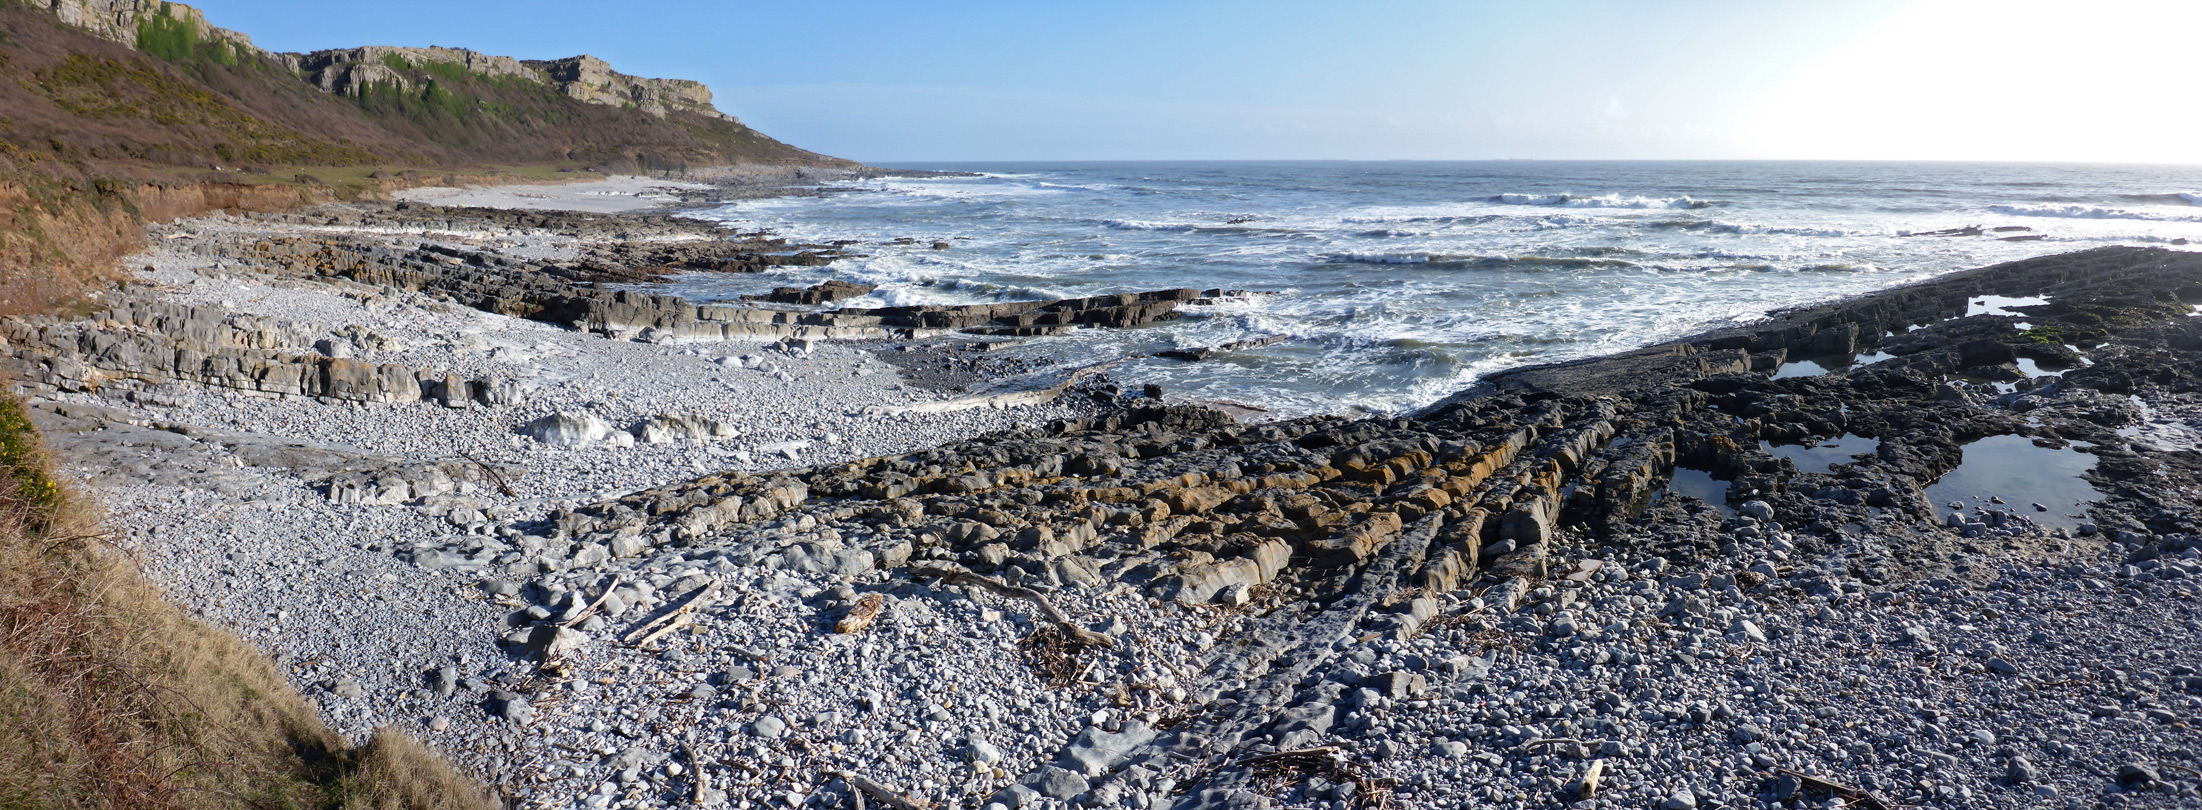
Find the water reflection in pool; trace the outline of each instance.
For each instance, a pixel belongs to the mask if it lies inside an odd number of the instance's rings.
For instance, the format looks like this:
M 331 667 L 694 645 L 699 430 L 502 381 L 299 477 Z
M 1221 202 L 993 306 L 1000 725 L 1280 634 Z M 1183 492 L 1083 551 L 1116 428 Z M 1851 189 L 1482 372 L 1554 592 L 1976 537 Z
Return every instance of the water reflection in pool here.
M 1696 498 L 1714 507 L 1725 518 L 1734 518 L 1738 513 L 1726 503 L 1731 482 L 1715 478 L 1706 471 L 1677 466 L 1668 486 L 1655 496 L 1654 502 L 1668 494 L 1685 495 Z
M 1764 451 L 1777 457 L 1789 459 L 1801 473 L 1830 473 L 1834 465 L 1854 462 L 1853 456 L 1861 454 L 1871 455 L 1879 450 L 1880 441 L 1847 433 L 1835 439 L 1821 442 L 1812 447 L 1790 444 L 1777 444 L 1762 441 L 1761 446 Z
M 1833 356 L 1788 360 L 1773 374 L 1772 379 L 1783 379 L 1824 375 L 1833 371 L 1844 371 L 1894 358 L 1892 354 L 1877 351 L 1868 354 L 1849 357 Z
M 2081 520 L 2067 515 L 2083 514 L 2087 504 L 2103 497 L 2083 476 L 2096 465 L 2097 457 L 2074 448 L 2090 446 L 2080 442 L 2063 449 L 2037 447 L 2029 437 L 2009 435 L 1984 438 L 1963 446 L 1961 465 L 1926 489 L 1926 495 L 1940 517 L 1953 513 L 1947 504 L 1958 501 L 1968 506 L 1989 505 L 1991 497 L 2001 497 L 2010 508 L 2040 525 L 2073 529 Z M 2046 505 L 2047 511 L 2036 511 L 2030 504 Z
M 1965 316 L 1990 315 L 2020 316 L 2020 313 L 2010 311 L 2012 308 L 2048 304 L 2047 297 L 2012 297 L 1984 295 L 1975 297 L 1968 302 L 1968 308 Z

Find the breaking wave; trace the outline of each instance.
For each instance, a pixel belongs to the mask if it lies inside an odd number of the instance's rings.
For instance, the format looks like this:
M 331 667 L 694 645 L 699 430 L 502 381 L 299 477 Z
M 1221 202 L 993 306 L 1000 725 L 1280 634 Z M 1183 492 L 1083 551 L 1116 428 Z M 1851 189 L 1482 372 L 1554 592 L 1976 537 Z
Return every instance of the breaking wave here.
M 1615 194 L 1595 195 L 1503 193 L 1490 198 L 1491 202 L 1510 205 L 1574 207 L 1581 208 L 1657 209 L 1702 209 L 1724 204 L 1720 201 L 1695 199 L 1687 196 L 1668 198 L 1653 198 L 1638 196 L 1625 197 Z
M 1584 269 L 1622 268 L 1639 266 L 1633 262 L 1617 259 L 1570 256 L 1446 254 L 1442 253 L 1336 253 L 1321 257 L 1324 262 L 1332 264 L 1411 265 L 1451 269 L 1491 268 Z
M 2074 204 L 2070 205 L 1990 205 L 1990 211 L 2012 216 L 2087 219 L 2121 219 L 2147 221 L 2185 222 L 2202 222 L 2202 215 L 2164 214 L 2115 208 Z
M 1112 220 L 1102 220 L 1104 226 L 1115 230 L 1134 231 L 1183 232 L 1195 230 L 1204 226 L 1187 223 L 1155 222 L 1150 221 L 1128 220 Z

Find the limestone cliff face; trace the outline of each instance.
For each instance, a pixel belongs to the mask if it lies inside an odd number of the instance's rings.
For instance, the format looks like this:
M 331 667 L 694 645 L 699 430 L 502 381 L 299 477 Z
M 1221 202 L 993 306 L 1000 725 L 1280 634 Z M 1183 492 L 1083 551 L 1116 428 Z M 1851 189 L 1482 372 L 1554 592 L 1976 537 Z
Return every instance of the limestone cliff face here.
M 568 96 L 589 103 L 616 105 L 630 104 L 653 117 L 664 117 L 668 110 L 681 110 L 734 120 L 715 110 L 711 92 L 703 83 L 689 80 L 641 78 L 613 71 L 609 64 L 593 56 L 583 55 L 554 61 L 529 61 L 524 64 L 541 72 L 559 85 Z
M 134 48 L 138 47 L 143 24 L 157 19 L 181 24 L 202 42 L 227 42 L 255 52 L 268 53 L 253 45 L 247 35 L 207 24 L 202 12 L 186 5 L 158 0 L 33 0 L 34 6 L 42 4 L 65 24 L 82 29 L 102 38 Z
M 63 23 L 132 48 L 139 48 L 149 22 L 190 31 L 197 42 L 224 42 L 282 65 L 325 92 L 359 97 L 369 86 L 385 85 L 409 89 L 414 82 L 395 66 L 451 65 L 477 75 L 512 78 L 550 86 L 567 96 L 585 103 L 632 108 L 659 119 L 679 110 L 736 122 L 713 106 L 711 91 L 702 83 L 689 80 L 642 78 L 614 71 L 607 62 L 587 54 L 558 60 L 524 60 L 447 47 L 420 48 L 377 46 L 327 50 L 304 54 L 268 52 L 253 45 L 246 35 L 207 24 L 202 12 L 186 5 L 158 0 L 39 0 Z
M 281 54 L 287 65 L 309 82 L 328 92 L 358 97 L 369 83 L 387 83 L 409 89 L 412 81 L 391 67 L 393 63 L 416 66 L 448 65 L 488 77 L 509 77 L 542 84 L 546 77 L 511 57 L 491 56 L 469 50 L 439 47 L 418 48 L 379 46 L 357 48 L 327 50 L 304 54 Z

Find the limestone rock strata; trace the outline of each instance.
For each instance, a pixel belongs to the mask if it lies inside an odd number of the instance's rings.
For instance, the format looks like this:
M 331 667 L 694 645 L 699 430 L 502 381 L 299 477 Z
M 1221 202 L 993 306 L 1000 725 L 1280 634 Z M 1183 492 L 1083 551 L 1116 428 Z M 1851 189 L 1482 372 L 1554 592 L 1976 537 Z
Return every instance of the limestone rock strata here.
M 362 239 L 298 238 L 269 239 L 251 246 L 251 258 L 270 268 L 295 275 L 329 277 L 441 296 L 484 311 L 565 325 L 613 336 L 662 342 L 767 337 L 838 339 L 928 336 L 952 331 L 1013 336 L 1060 334 L 1079 327 L 1128 327 L 1173 319 L 1180 305 L 1227 295 L 1226 291 L 1169 290 L 1053 301 L 954 306 L 920 306 L 802 312 L 695 303 L 681 298 L 606 287 L 574 277 L 587 275 L 570 269 L 518 262 L 496 254 L 429 245 L 410 250 Z
M 816 523 L 857 521 L 868 528 L 824 546 L 865 550 L 878 559 L 919 555 L 956 560 L 985 572 L 1019 567 L 1025 574 L 1094 583 L 1127 577 L 1152 583 L 1157 595 L 1189 603 L 1238 600 L 1296 564 L 1316 571 L 1366 564 L 1418 522 L 1433 518 L 1442 529 L 1436 562 L 1416 574 L 1418 583 L 1444 590 L 1455 587 L 1485 544 L 1508 537 L 1535 544 L 1548 539 L 1560 517 L 1554 468 L 1593 437 L 1610 434 L 1612 406 L 1594 401 L 1529 403 L 1504 399 L 1456 416 L 1440 439 L 1422 424 L 1311 419 L 1280 426 L 1243 427 L 1214 411 L 1179 406 L 1139 408 L 1089 424 L 1072 423 L 904 456 L 764 477 L 724 474 L 559 514 L 554 529 L 581 556 L 610 558 L 640 554 L 661 546 L 719 545 L 744 536 L 746 526 L 800 512 Z M 1550 423 L 1584 421 L 1586 432 L 1515 424 L 1515 415 L 1526 407 Z M 737 543 L 744 553 L 771 554 L 778 546 L 768 543 Z
M 94 465 L 105 474 L 138 480 L 185 484 L 226 493 L 248 491 L 252 482 L 241 477 L 244 469 L 281 470 L 291 473 L 338 504 L 415 504 L 444 513 L 481 508 L 469 498 L 489 491 L 503 480 L 519 480 L 529 471 L 513 465 L 484 465 L 469 460 L 394 458 L 342 447 L 303 442 L 294 438 L 232 432 L 191 425 L 134 419 L 122 410 L 91 404 L 42 400 L 28 410 L 32 420 L 49 433 L 66 432 L 80 460 Z M 148 447 L 161 449 L 163 453 L 146 454 Z
M 2016 417 L 1966 398 L 1936 398 L 1938 381 L 1954 374 L 2003 374 L 2016 333 L 2008 317 L 1940 319 L 1906 337 L 1909 354 L 1835 378 L 1771 380 L 1746 370 L 1743 348 L 1781 347 L 1831 331 L 1824 320 L 1808 333 L 1794 325 L 1823 312 L 1799 312 L 1747 329 L 1676 344 L 1610 361 L 1540 368 L 1502 377 L 1481 397 L 1463 398 L 1411 418 L 1351 421 L 1330 416 L 1245 427 L 1212 410 L 1146 405 L 1091 422 L 1066 422 L 903 456 L 761 476 L 727 473 L 559 513 L 546 529 L 567 549 L 560 567 L 706 546 L 761 559 L 803 545 L 799 558 L 861 568 L 912 557 L 955 561 L 976 569 L 1053 582 L 1130 582 L 1178 602 L 1238 602 L 1282 575 L 1306 583 L 1367 566 L 1413 527 L 1432 521 L 1434 538 L 1411 577 L 1418 587 L 1450 591 L 1479 575 L 1543 577 L 1551 549 L 1570 534 L 1621 538 L 1649 508 L 1679 509 L 1678 499 L 1661 497 L 1678 463 L 1731 478 L 1732 501 L 1764 500 L 1798 526 L 1887 519 L 1933 520 L 1919 489 L 1957 464 L 1956 446 L 1977 437 L 2028 430 Z M 2202 256 L 2125 250 L 2075 255 L 2080 271 L 2060 264 L 1991 267 L 1996 281 L 2029 278 L 2057 292 L 2056 309 L 2080 314 L 2079 321 L 2140 323 L 2184 314 L 2175 292 L 2202 282 Z M 1841 434 L 1867 430 L 1883 443 L 1878 455 L 1829 473 L 1801 470 L 1761 449 L 1760 440 Z M 1945 315 L 1984 279 L 1963 275 L 1830 307 L 1839 312 L 1912 311 L 1908 302 L 1937 302 L 1924 316 Z M 1612 367 L 1648 357 L 1669 358 L 1632 385 Z M 1683 544 L 1670 552 L 1692 554 L 1686 533 L 1646 542 Z M 2168 322 L 2201 333 L 2202 318 Z
M 2181 297 L 2202 297 L 2202 285 L 2188 275 L 2195 260 L 2194 253 L 2156 249 L 2108 247 L 1962 272 L 1837 303 L 1781 312 L 1760 323 L 1709 332 L 1686 340 L 1636 351 L 1508 373 L 1495 380 L 1503 388 L 1522 391 L 1615 390 L 1732 371 L 1771 370 L 1794 358 L 1846 358 L 1879 350 L 1905 356 L 1932 353 L 1939 362 L 1969 366 L 2007 362 L 2016 355 L 2057 357 L 2063 354 L 2059 341 L 2010 341 L 2014 328 L 1972 330 L 1961 340 L 1911 332 L 1912 328 L 1963 318 L 1971 301 L 1983 295 L 2049 298 L 2045 314 L 2078 316 L 2057 332 L 2065 344 L 2110 337 L 2129 307 L 2151 301 L 2176 305 Z M 2017 323 L 2017 318 L 1978 315 L 1974 325 Z M 2158 273 L 2167 274 L 2146 290 L 2132 288 L 2136 280 Z
M 201 42 L 227 42 L 251 52 L 266 54 L 244 34 L 210 25 L 200 10 L 187 5 L 159 0 L 41 0 L 33 5 L 42 5 L 64 24 L 81 29 L 95 36 L 135 48 L 137 44 L 141 22 L 163 15 L 189 29 Z
M 831 280 L 808 288 L 781 287 L 768 294 L 742 296 L 743 300 L 751 302 L 803 305 L 820 305 L 865 296 L 876 290 L 876 286 L 835 280 Z
M 613 71 L 608 63 L 588 54 L 563 59 L 546 61 L 529 61 L 524 64 L 553 83 L 568 96 L 587 103 L 615 106 L 631 105 L 649 115 L 662 118 L 671 110 L 691 112 L 731 121 L 736 119 L 719 112 L 713 105 L 711 91 L 702 83 L 690 80 L 641 78 Z
M 304 54 L 268 52 L 253 45 L 244 34 L 210 25 L 198 8 L 162 0 L 43 0 L 42 4 L 63 23 L 128 47 L 137 48 L 141 25 L 161 16 L 191 30 L 199 42 L 224 42 L 279 63 L 325 92 L 356 96 L 375 84 L 411 89 L 412 81 L 392 66 L 448 65 L 490 79 L 511 79 L 549 86 L 562 94 L 585 103 L 612 106 L 628 106 L 659 119 L 677 111 L 730 121 L 738 120 L 715 109 L 710 88 L 693 80 L 642 78 L 618 72 L 600 58 L 584 55 L 555 60 L 521 60 L 455 48 L 371 46 L 318 51 Z
M 454 408 L 515 404 L 521 394 L 510 381 L 468 378 L 442 371 L 372 363 L 294 350 L 312 337 L 298 328 L 271 319 L 232 315 L 221 309 L 129 300 L 92 320 L 76 322 L 0 320 L 0 369 L 16 382 L 45 390 L 88 391 L 126 380 L 155 385 L 177 381 L 269 395 L 317 397 L 345 401 L 383 403 L 433 400 Z
M 1127 409 L 902 455 L 760 475 L 722 473 L 563 511 L 523 529 L 538 555 L 499 573 L 551 592 L 707 559 L 853 578 L 916 561 L 954 564 L 1035 588 L 1123 586 L 1178 603 L 1257 608 L 1239 634 L 1219 642 L 1189 686 L 1206 704 L 1169 730 L 1138 729 L 1120 745 L 1088 738 L 995 795 L 995 801 L 1029 801 L 1037 786 L 1078 776 L 1077 791 L 1143 790 L 1166 765 L 1196 774 L 1182 806 L 1220 806 L 1258 775 L 1241 764 L 1246 740 L 1319 740 L 1346 686 L 1398 698 L 1417 692 L 1416 672 L 1365 672 L 1339 654 L 1346 638 L 1407 638 L 1439 616 L 1438 593 L 1488 586 L 1454 598 L 1473 611 L 1563 607 L 1601 566 L 1590 547 L 1624 545 L 1677 561 L 1706 557 L 1735 534 L 1779 529 L 1784 549 L 1817 560 L 1846 547 L 1850 526 L 1872 526 L 1898 556 L 1856 559 L 1850 575 L 1885 583 L 1899 564 L 1916 576 L 1965 573 L 1980 550 L 1939 529 L 1921 488 L 1957 465 L 1964 442 L 2004 433 L 2089 441 L 2117 476 L 2096 478 L 2116 505 L 2097 511 L 2103 532 L 2121 537 L 2182 536 L 2198 529 L 2192 485 L 2147 486 L 2149 479 L 2191 481 L 2194 473 L 2122 452 L 2114 428 L 2133 419 L 2114 392 L 2148 386 L 2193 394 L 2202 384 L 2202 255 L 2118 248 L 1985 268 L 1610 359 L 1524 370 L 1412 417 L 1351 420 L 1332 416 L 1243 426 L 1212 410 L 1138 400 Z M 1821 377 L 1769 379 L 1752 355 L 1846 343 L 1879 346 L 1893 358 Z M 2082 336 L 2096 363 L 2055 376 L 2026 377 L 2012 362 L 2044 327 Z M 1832 438 L 1848 431 L 1876 438 L 1880 447 L 1822 473 L 1770 454 L 1760 441 Z M 1750 519 L 1724 525 L 1706 504 L 1667 490 L 1679 464 L 1729 479 L 1729 501 Z M 2051 301 L 2018 315 L 1964 316 L 1963 299 L 1992 290 L 2049 293 Z M 1756 570 L 1690 575 L 1747 590 L 1771 580 Z M 2013 389 L 1985 398 L 1966 378 L 2010 381 Z M 1489 669 L 1488 657 L 1454 659 L 1448 667 Z M 1819 587 L 1803 572 L 1783 587 Z
M 485 55 L 471 50 L 440 47 L 413 48 L 409 47 L 367 46 L 356 48 L 323 50 L 301 55 L 287 55 L 294 70 L 326 92 L 358 96 L 367 82 L 389 82 L 401 88 L 410 88 L 411 82 L 388 66 L 390 59 L 414 65 L 448 65 L 488 77 L 510 78 L 540 84 L 545 83 L 545 75 L 511 57 Z

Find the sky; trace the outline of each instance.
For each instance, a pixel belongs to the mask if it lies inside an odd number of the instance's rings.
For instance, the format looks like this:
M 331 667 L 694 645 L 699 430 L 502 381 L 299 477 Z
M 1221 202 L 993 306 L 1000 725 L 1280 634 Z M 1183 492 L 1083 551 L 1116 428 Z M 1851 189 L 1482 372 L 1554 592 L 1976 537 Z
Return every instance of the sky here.
M 500 0 L 301 3 L 294 0 L 197 0 L 212 23 L 245 32 L 269 50 L 302 51 L 369 44 L 460 47 L 528 59 L 595 54 L 627 74 L 702 80 L 715 90 L 718 106 L 766 134 L 808 149 L 876 164 L 942 161 L 1222 159 L 1827 159 L 2202 162 L 2202 98 L 2192 78 L 2202 71 L 2202 0 L 1679 0 L 1127 2 L 871 2 L 823 0 L 616 3 Z

